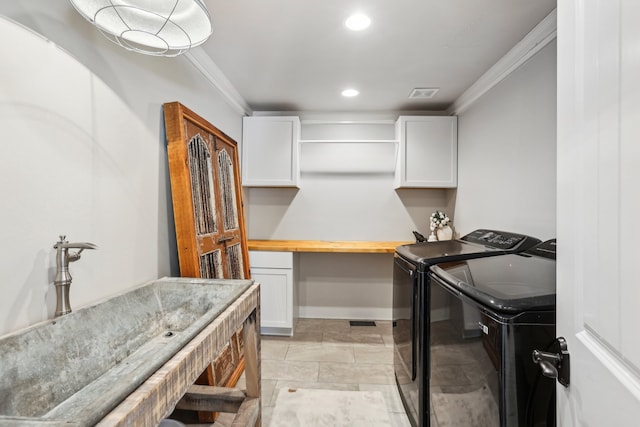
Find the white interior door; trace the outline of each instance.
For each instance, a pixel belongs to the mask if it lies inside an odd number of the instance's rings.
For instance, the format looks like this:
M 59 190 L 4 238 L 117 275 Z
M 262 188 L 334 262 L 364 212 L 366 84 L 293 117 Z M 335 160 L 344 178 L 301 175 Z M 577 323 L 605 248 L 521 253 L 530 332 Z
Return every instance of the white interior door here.
M 571 385 L 567 388 L 558 385 L 558 426 L 640 426 L 640 227 L 640 101 L 640 2 L 636 0 L 576 0 L 558 2 L 558 243 L 558 335 L 566 337 L 571 359 Z

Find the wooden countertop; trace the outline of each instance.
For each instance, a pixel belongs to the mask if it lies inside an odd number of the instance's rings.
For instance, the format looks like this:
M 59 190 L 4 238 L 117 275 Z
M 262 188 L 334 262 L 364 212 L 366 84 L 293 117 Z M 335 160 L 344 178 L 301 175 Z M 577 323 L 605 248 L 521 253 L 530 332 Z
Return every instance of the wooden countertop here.
M 408 241 L 332 241 L 310 240 L 248 240 L 248 250 L 265 251 L 302 252 L 346 253 L 394 253 L 396 247 L 404 244 L 415 243 Z

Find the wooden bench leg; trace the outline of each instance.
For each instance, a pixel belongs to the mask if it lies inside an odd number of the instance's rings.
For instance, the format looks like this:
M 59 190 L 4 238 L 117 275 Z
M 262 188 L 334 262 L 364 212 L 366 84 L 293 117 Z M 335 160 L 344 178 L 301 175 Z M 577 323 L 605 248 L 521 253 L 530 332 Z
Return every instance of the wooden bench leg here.
M 261 385 L 259 329 L 259 320 L 255 311 L 245 322 L 243 329 L 245 350 L 245 369 L 246 389 L 247 401 L 252 398 L 256 400 L 257 412 L 256 418 L 253 424 L 243 424 L 248 426 L 252 425 L 257 426 L 261 426 L 261 406 L 260 401 Z
M 236 427 L 259 426 L 260 418 L 260 398 L 247 398 L 241 405 L 230 427 Z

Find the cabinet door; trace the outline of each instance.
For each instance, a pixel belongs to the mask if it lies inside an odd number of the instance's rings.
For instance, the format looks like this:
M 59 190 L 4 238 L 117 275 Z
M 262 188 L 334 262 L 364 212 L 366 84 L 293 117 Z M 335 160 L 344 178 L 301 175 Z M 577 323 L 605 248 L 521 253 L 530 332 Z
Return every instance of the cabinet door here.
M 292 269 L 251 268 L 252 278 L 260 284 L 261 322 L 262 334 L 291 335 L 293 330 L 293 300 L 292 296 L 293 290 L 293 273 Z
M 300 125 L 298 117 L 292 116 L 284 117 L 243 117 L 242 166 L 242 180 L 244 186 L 255 187 L 297 187 L 299 179 L 299 150 L 298 145 L 300 130 Z
M 396 187 L 453 188 L 457 186 L 457 117 L 447 116 L 401 116 L 396 123 L 399 142 L 398 164 L 396 170 Z

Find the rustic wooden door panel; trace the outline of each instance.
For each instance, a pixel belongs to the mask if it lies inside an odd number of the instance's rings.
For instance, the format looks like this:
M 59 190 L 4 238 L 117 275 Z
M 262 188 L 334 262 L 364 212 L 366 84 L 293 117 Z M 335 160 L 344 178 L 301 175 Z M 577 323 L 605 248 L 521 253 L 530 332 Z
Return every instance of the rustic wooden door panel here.
M 238 162 L 237 143 L 201 117 L 175 101 L 164 105 L 165 123 L 176 233 L 181 277 L 226 278 L 242 279 L 250 277 L 242 199 L 242 190 Z

